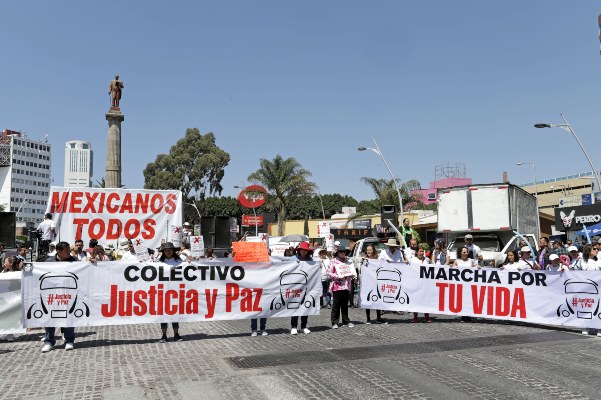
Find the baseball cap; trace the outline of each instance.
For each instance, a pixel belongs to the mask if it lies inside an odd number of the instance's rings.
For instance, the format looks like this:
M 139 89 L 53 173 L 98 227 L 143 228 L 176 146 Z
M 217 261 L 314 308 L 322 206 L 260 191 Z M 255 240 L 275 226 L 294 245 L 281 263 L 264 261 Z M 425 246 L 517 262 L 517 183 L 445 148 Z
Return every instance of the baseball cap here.
M 527 246 L 525 246 L 520 249 L 520 250 L 522 253 L 527 252 L 531 252 L 530 248 Z
M 473 239 L 473 236 L 470 234 L 466 234 L 464 238 L 465 239 Z
M 557 254 L 552 254 L 549 256 L 549 260 L 552 261 L 560 258 L 559 257 Z
M 568 248 L 568 252 L 577 251 L 578 251 L 578 248 L 575 246 L 569 246 Z

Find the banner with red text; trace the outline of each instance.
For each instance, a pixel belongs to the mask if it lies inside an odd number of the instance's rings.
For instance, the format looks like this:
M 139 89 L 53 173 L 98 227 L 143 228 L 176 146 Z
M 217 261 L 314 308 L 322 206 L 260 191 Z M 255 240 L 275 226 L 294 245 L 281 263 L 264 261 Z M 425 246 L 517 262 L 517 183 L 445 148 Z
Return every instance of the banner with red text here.
M 601 329 L 601 298 L 599 290 L 601 271 L 567 271 L 562 273 L 549 271 L 503 271 L 496 269 L 451 268 L 442 266 L 393 263 L 377 260 L 365 260 L 361 268 L 360 307 L 372 309 L 467 316 L 510 320 L 553 325 L 562 325 Z
M 187 263 L 175 266 L 158 263 L 98 262 L 94 264 L 87 262 L 61 263 L 34 263 L 23 271 L 22 284 L 22 318 L 25 327 L 53 327 L 128 324 L 163 322 L 186 322 L 210 320 L 242 319 L 264 317 L 283 317 L 318 314 L 322 289 L 319 263 L 291 261 L 259 263 L 236 263 L 229 258 L 216 261 Z
M 56 241 L 65 241 L 71 244 L 77 239 L 82 239 L 86 246 L 90 239 L 96 239 L 102 245 L 113 243 L 117 249 L 118 239 L 124 237 L 131 239 L 142 238 L 147 247 L 157 249 L 162 242 L 172 238 L 171 230 L 182 226 L 182 196 L 180 191 L 124 189 L 112 188 L 80 188 L 52 187 L 46 212 L 52 214 L 56 229 Z
M 0 273 L 0 334 L 15 333 L 24 333 L 24 331 L 21 315 L 21 273 L 19 272 Z

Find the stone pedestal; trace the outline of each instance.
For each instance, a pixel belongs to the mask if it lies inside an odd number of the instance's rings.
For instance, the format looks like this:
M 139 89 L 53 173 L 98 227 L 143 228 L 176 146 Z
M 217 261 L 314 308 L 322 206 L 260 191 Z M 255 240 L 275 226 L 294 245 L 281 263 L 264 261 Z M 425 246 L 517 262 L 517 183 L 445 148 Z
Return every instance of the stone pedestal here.
M 108 122 L 108 138 L 106 158 L 105 188 L 121 188 L 121 122 L 124 121 L 124 116 L 118 107 L 111 107 L 109 111 L 106 115 L 106 119 Z

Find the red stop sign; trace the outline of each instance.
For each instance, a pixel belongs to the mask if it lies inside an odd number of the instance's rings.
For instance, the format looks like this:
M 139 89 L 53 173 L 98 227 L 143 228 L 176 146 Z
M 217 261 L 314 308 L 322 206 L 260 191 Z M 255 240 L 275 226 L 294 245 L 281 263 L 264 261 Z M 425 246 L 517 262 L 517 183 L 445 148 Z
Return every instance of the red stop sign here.
M 266 203 L 267 197 L 267 191 L 264 187 L 257 185 L 252 185 L 248 186 L 240 192 L 237 198 L 241 205 L 247 208 L 256 208 Z

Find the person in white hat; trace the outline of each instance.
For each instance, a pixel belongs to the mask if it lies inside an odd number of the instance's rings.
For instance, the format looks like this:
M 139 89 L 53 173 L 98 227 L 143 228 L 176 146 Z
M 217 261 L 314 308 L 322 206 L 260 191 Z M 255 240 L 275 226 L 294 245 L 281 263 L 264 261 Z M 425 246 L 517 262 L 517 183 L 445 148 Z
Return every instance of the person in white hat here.
M 525 270 L 530 270 L 532 269 L 537 270 L 541 270 L 542 268 L 537 261 L 532 258 L 532 253 L 530 247 L 526 246 L 521 248 L 520 253 L 521 258 L 518 263 L 518 270 L 522 271 Z
M 483 259 L 482 254 L 480 247 L 474 244 L 473 241 L 473 235 L 469 234 L 466 234 L 464 238 L 465 246 L 468 250 L 468 253 L 471 253 L 472 257 L 477 264 L 482 265 L 482 263 Z
M 578 269 L 577 267 L 579 264 L 582 256 L 577 247 L 572 245 L 568 247 L 568 251 L 570 259 L 570 270 Z
M 563 272 L 568 270 L 567 266 L 563 264 L 560 258 L 561 257 L 556 254 L 551 254 L 549 257 L 550 263 L 551 264 L 547 265 L 547 270 L 557 272 Z
M 407 262 L 406 258 L 405 258 L 403 253 L 400 251 L 400 247 L 398 242 L 396 238 L 391 238 L 385 243 L 386 249 L 380 252 L 379 259 L 381 260 L 385 260 L 389 262 Z

